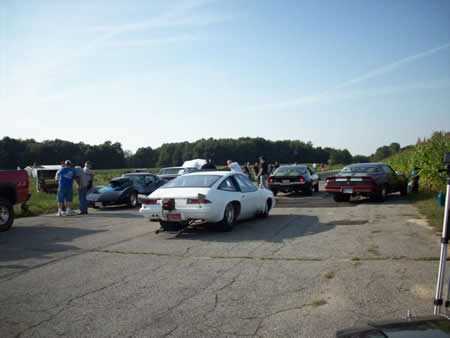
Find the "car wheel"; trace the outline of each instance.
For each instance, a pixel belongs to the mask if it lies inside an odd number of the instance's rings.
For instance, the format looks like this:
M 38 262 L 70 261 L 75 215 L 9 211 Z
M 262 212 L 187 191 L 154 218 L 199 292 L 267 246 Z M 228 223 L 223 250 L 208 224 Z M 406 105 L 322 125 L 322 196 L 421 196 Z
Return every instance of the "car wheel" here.
M 138 203 L 138 200 L 137 195 L 134 191 L 133 193 L 131 193 L 129 197 L 129 201 L 128 203 L 129 207 L 133 208 L 137 207 Z
M 379 202 L 384 202 L 386 200 L 388 188 L 387 185 L 383 185 L 379 191 L 376 196 L 376 200 Z
M 351 196 L 349 195 L 344 194 L 340 193 L 337 193 L 333 195 L 333 198 L 335 202 L 347 202 L 349 201 Z
M 271 209 L 272 203 L 272 202 L 269 198 L 266 202 L 264 211 L 263 212 L 261 215 L 261 217 L 266 218 L 268 217 Z
M 319 184 L 317 183 L 314 187 L 314 192 L 319 192 Z
M 10 229 L 13 223 L 14 219 L 14 214 L 13 207 L 9 201 L 0 198 L 0 232 L 6 231 Z
M 313 194 L 313 189 L 311 185 L 304 191 L 307 196 L 312 196 Z
M 236 219 L 236 210 L 233 204 L 229 203 L 226 207 L 224 211 L 224 215 L 222 220 L 219 224 L 222 231 L 230 231 L 233 229 Z
M 160 225 L 163 230 L 166 231 L 178 231 L 182 229 L 182 224 L 174 222 L 172 222 L 160 221 Z

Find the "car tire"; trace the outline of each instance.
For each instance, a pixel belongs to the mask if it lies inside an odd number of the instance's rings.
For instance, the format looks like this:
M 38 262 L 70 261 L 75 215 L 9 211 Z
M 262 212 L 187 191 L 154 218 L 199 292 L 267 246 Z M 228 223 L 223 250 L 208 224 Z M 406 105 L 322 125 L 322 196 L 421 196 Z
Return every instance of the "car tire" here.
M 225 232 L 228 232 L 232 230 L 234 226 L 237 217 L 236 213 L 236 209 L 234 205 L 230 202 L 225 208 L 223 218 L 221 222 L 219 222 L 220 229 Z
M 304 190 L 304 193 L 308 196 L 312 196 L 313 194 L 313 188 L 311 184 L 309 187 Z
M 262 218 L 266 218 L 269 217 L 270 209 L 271 211 L 272 202 L 269 198 L 266 202 L 264 211 L 263 212 L 261 215 Z
M 1 198 L 0 199 L 0 232 L 2 232 L 6 231 L 10 229 L 13 223 L 14 219 L 14 213 L 13 206 L 8 200 Z
M 388 186 L 387 185 L 383 185 L 379 190 L 376 195 L 376 201 L 379 202 L 384 202 L 386 199 L 388 190 Z
M 340 193 L 335 193 L 333 196 L 334 201 L 337 202 L 349 202 L 351 196 L 349 195 L 344 194 Z
M 182 224 L 174 222 L 172 222 L 160 221 L 160 224 L 161 228 L 165 231 L 178 231 L 182 229 Z
M 407 196 L 408 188 L 407 184 L 404 184 L 400 190 L 400 195 L 404 197 L 405 196 Z
M 314 192 L 319 192 L 319 184 L 317 183 L 314 187 Z
M 136 208 L 138 205 L 138 201 L 137 194 L 136 192 L 132 192 L 129 197 L 128 206 L 132 208 Z

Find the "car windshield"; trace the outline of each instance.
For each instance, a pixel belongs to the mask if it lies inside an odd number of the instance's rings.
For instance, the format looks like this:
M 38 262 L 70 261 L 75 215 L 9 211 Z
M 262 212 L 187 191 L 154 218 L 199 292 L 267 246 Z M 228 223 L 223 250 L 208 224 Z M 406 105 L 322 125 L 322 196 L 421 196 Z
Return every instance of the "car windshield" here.
M 182 170 L 182 168 L 162 168 L 159 173 L 161 175 L 178 175 L 180 170 Z
M 204 187 L 202 188 L 210 187 L 222 176 L 216 175 L 189 175 L 187 176 L 180 176 L 164 185 L 164 188 L 174 188 L 195 187 Z
M 131 181 L 128 179 L 115 179 L 117 180 L 113 180 L 107 185 L 110 187 L 114 189 L 119 189 L 124 188 L 130 185 L 131 185 Z
M 276 176 L 297 176 L 306 174 L 306 167 L 298 166 L 293 166 L 291 167 L 280 167 L 275 171 L 273 175 Z
M 381 169 L 377 166 L 346 166 L 348 167 L 344 167 L 341 171 L 342 174 L 361 173 L 377 173 L 381 172 Z

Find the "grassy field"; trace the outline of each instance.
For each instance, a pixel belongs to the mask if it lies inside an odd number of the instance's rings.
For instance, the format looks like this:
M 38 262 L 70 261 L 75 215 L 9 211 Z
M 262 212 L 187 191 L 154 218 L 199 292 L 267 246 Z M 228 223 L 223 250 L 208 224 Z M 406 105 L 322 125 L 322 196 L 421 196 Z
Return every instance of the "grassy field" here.
M 441 232 L 442 228 L 444 212 L 444 208 L 439 206 L 436 200 L 437 192 L 427 192 L 421 191 L 421 192 L 413 194 L 408 195 L 408 198 L 411 202 L 418 210 L 427 220 L 430 225 L 438 232 Z
M 36 191 L 36 182 L 34 179 L 30 179 L 30 185 L 31 199 L 27 202 L 28 210 L 24 211 L 18 206 L 15 207 L 15 213 L 16 217 L 23 217 L 34 216 L 43 214 L 56 213 L 57 209 L 56 194 L 50 194 Z M 95 185 L 103 185 L 109 182 L 112 178 L 120 176 L 124 173 L 130 171 L 130 169 L 112 169 L 110 170 L 96 170 L 94 182 Z M 74 183 L 73 209 L 78 209 L 78 196 L 76 183 Z M 159 169 L 155 168 L 152 168 L 148 170 L 153 173 L 157 173 Z

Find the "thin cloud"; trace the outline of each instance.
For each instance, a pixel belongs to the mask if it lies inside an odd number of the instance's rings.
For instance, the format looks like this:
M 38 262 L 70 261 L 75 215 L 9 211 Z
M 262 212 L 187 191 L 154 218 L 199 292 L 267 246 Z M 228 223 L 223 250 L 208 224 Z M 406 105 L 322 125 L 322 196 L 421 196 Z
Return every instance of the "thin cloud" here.
M 130 40 L 121 40 L 116 42 L 112 42 L 107 45 L 110 47 L 120 48 L 139 47 L 144 47 L 153 45 L 157 45 L 175 43 L 201 40 L 201 36 L 190 34 L 180 34 L 182 35 L 177 35 L 162 37 L 158 37 L 146 39 Z
M 304 104 L 320 102 L 324 99 L 331 96 L 337 97 L 340 95 L 338 90 L 349 87 L 362 82 L 391 72 L 405 65 L 420 59 L 427 57 L 444 50 L 450 48 L 450 42 L 439 46 L 401 59 L 383 66 L 374 69 L 362 75 L 343 82 L 333 87 L 313 95 L 304 96 L 299 98 L 272 103 L 270 103 L 245 109 L 245 111 L 264 110 L 276 108 L 282 108 Z M 407 84 L 404 88 L 408 88 Z

